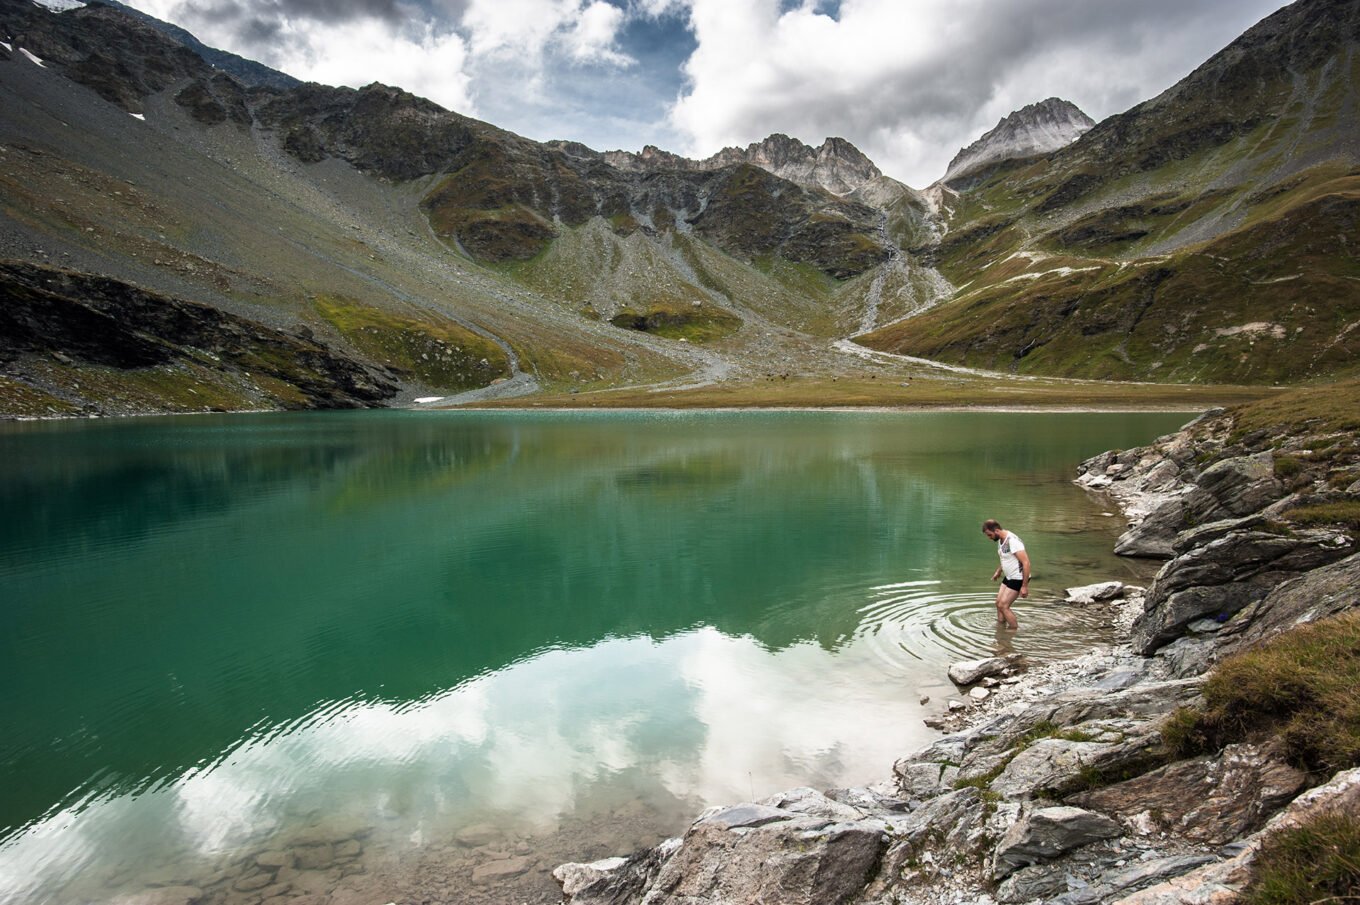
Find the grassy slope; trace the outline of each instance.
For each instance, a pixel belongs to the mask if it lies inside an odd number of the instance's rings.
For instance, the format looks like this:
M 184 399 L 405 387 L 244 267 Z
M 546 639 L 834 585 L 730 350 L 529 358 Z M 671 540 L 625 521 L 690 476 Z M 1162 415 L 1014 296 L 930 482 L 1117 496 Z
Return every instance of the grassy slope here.
M 1360 264 L 1353 247 L 1360 214 L 1360 175 L 1347 175 L 1319 182 L 1316 178 L 1258 205 L 1244 225 L 1223 236 L 1166 257 L 1118 261 L 1069 255 L 1032 260 L 1022 255 L 998 261 L 951 303 L 860 339 L 872 348 L 990 368 L 1079 377 L 1247 383 L 1278 383 L 1360 373 Z M 1006 252 L 1004 232 L 993 239 Z
M 920 317 L 898 322 L 860 339 L 871 348 L 1019 372 L 1106 378 L 1275 383 L 1353 374 L 1357 371 L 1354 330 L 1360 323 L 1360 267 L 1353 242 L 1360 182 L 1351 135 L 1356 118 L 1360 60 L 1343 27 L 1322 25 L 1331 13 L 1315 2 L 1292 12 L 1319 20 L 1288 38 L 1252 33 L 1160 99 L 1101 124 L 1091 136 L 1054 158 L 1004 166 L 976 187 L 948 200 L 950 230 L 938 247 L 924 249 L 959 290 L 952 302 Z M 1287 45 L 1296 70 L 1260 63 Z

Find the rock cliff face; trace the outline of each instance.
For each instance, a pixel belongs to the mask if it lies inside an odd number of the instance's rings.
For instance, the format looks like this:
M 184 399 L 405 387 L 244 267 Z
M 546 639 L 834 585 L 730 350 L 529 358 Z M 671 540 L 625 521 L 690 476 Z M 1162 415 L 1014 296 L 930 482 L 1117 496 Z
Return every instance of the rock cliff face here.
M 957 154 L 950 163 L 941 181 L 946 184 L 956 183 L 985 168 L 1004 161 L 1022 159 L 1056 151 L 1072 143 L 1092 128 L 1096 123 L 1071 102 L 1057 98 L 1049 98 L 1016 111 L 1001 119 L 996 126 Z
M 1289 526 L 1287 519 L 1320 493 L 1332 500 L 1332 470 L 1353 468 L 1356 451 L 1345 449 L 1299 470 L 1278 463 L 1325 438 L 1327 428 L 1318 424 L 1269 451 L 1269 432 L 1245 433 L 1237 415 L 1217 410 L 1146 448 L 1103 454 L 1083 464 L 1079 483 L 1122 501 L 1139 529 L 1171 498 L 1180 502 L 1177 518 L 1159 520 L 1158 549 L 1173 557 L 1147 590 L 1110 583 L 1069 591 L 1068 605 L 1113 607 L 1133 642 L 1031 672 L 1016 684 L 998 687 L 959 730 L 898 761 L 892 779 L 869 788 L 791 792 L 759 802 L 712 810 L 681 837 L 630 857 L 561 867 L 555 874 L 574 905 L 637 902 L 673 905 L 729 901 L 895 903 L 1058 903 L 1063 904 L 1232 902 L 1248 880 L 1257 850 L 1270 834 L 1328 808 L 1355 809 L 1360 768 L 1325 776 L 1306 773 L 1273 738 L 1234 743 L 1199 756 L 1179 758 L 1165 738 L 1177 709 L 1199 702 L 1206 671 L 1220 656 L 1256 645 L 1291 627 L 1355 607 L 1360 562 L 1353 533 L 1343 525 Z M 951 670 L 954 681 L 985 681 L 988 660 Z M 1186 525 L 1187 511 L 1210 521 Z
M 212 68 L 190 49 L 146 23 L 105 5 L 86 6 L 55 15 L 34 3 L 17 0 L 0 0 L 0 30 L 9 33 L 11 45 L 25 48 L 73 80 L 92 89 L 104 99 L 131 113 L 143 113 L 143 99 L 184 79 L 212 77 Z

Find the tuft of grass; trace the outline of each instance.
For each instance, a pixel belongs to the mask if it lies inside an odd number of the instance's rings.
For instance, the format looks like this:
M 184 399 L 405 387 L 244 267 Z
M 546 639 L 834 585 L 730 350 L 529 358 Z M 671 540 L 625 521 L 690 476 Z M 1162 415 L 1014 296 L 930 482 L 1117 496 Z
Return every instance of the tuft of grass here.
M 1210 742 L 1201 725 L 1202 711 L 1197 708 L 1182 706 L 1173 711 L 1160 728 L 1160 733 L 1163 744 L 1170 754 L 1177 758 L 1191 757 L 1205 752 L 1209 748 Z
M 1351 529 L 1360 530 L 1360 500 L 1342 500 L 1333 502 L 1303 505 L 1287 511 L 1283 517 L 1288 521 L 1301 526 L 1343 525 Z
M 1314 905 L 1321 903 L 1354 901 L 1360 897 L 1360 817 L 1339 812 L 1323 814 L 1297 827 L 1279 831 L 1269 836 L 1258 853 L 1252 867 L 1252 876 L 1242 893 L 1242 905 Z
M 1014 749 L 1017 753 L 1029 747 L 1039 740 L 1050 738 L 1056 738 L 1076 742 L 1085 742 L 1093 740 L 1094 736 L 1077 729 L 1065 728 L 1048 720 L 1038 722 L 1023 736 L 1016 743 Z
M 959 789 L 971 787 L 977 789 L 985 794 L 990 791 L 990 784 L 1006 769 L 1014 755 L 1003 760 L 995 767 L 985 773 L 975 777 L 961 778 L 955 781 L 954 788 Z
M 1278 736 L 1284 744 L 1286 757 L 1296 766 L 1319 776 L 1360 765 L 1360 611 L 1352 611 L 1293 629 L 1257 648 L 1226 659 L 1216 666 L 1204 686 L 1205 707 L 1200 712 L 1177 710 L 1162 731 L 1169 748 L 1187 754 L 1216 750 L 1225 745 L 1254 738 Z
M 1303 463 L 1297 458 L 1289 456 L 1277 456 L 1274 460 L 1274 469 L 1277 476 L 1283 479 L 1286 479 L 1298 476 L 1303 469 Z

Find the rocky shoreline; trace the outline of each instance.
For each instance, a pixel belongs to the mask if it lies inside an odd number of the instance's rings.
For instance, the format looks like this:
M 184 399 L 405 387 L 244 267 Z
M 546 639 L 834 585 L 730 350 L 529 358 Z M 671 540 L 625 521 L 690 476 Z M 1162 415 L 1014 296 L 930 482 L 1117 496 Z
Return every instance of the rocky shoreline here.
M 705 812 L 683 835 L 625 858 L 561 865 L 554 873 L 572 905 L 692 905 L 741 902 L 931 905 L 1050 902 L 1072 905 L 1232 902 L 1247 881 L 1256 852 L 1268 834 L 1325 810 L 1360 811 L 1360 768 L 1320 777 L 1293 766 L 1275 739 L 1252 739 L 1193 757 L 1180 756 L 1163 731 L 1180 708 L 1201 705 L 1206 675 L 1222 657 L 1256 647 L 1290 628 L 1354 608 L 1360 569 L 1355 532 L 1341 525 L 1290 523 L 1289 513 L 1358 496 L 1360 481 L 1337 491 L 1337 472 L 1314 449 L 1336 446 L 1336 437 L 1241 435 L 1232 414 L 1217 409 L 1143 448 L 1105 453 L 1082 463 L 1077 483 L 1117 501 L 1130 520 L 1116 552 L 1167 559 L 1147 590 L 1113 584 L 1071 590 L 1069 605 L 1113 607 L 1123 640 L 1112 648 L 1018 674 L 1006 660 L 981 661 L 951 675 L 966 694 L 937 725 L 950 733 L 896 763 L 892 777 L 870 787 L 819 791 L 808 788 Z

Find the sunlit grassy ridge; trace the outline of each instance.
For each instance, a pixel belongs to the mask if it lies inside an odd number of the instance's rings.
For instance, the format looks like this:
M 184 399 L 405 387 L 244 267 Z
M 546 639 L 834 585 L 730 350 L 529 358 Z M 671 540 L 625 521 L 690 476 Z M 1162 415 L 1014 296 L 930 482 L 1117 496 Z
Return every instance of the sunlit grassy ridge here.
M 1360 176 L 1352 175 L 1320 181 L 1307 180 L 1278 197 L 1265 198 L 1239 228 L 1210 241 L 1163 257 L 1121 260 L 1018 251 L 1018 236 L 1011 227 L 971 238 L 942 269 L 956 279 L 979 267 L 953 300 L 925 314 L 887 327 L 857 340 L 872 348 L 999 370 L 1095 378 L 1241 383 L 1288 383 L 1312 377 L 1352 375 L 1360 369 L 1360 263 L 1348 238 L 1360 228 Z M 1109 218 L 1118 211 L 1106 210 L 1092 217 Z M 1102 228 L 1129 229 L 1132 221 Z

